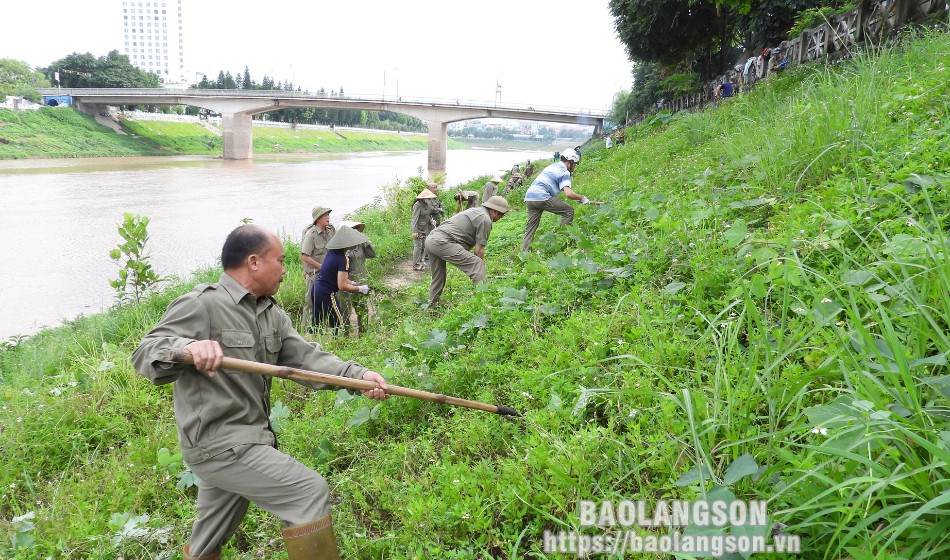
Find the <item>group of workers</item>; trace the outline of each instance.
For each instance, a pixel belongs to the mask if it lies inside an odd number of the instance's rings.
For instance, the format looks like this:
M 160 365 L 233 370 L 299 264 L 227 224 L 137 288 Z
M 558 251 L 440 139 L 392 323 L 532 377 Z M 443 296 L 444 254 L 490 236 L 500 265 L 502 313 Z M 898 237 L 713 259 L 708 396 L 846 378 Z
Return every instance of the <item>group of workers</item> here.
M 303 231 L 300 248 L 306 287 L 304 315 L 315 325 L 326 325 L 335 332 L 349 332 L 351 313 L 356 313 L 359 331 L 365 330 L 368 318 L 368 305 L 364 297 L 369 291 L 368 285 L 359 283 L 365 281 L 365 260 L 376 256 L 375 250 L 369 238 L 363 233 L 366 225 L 361 222 L 343 221 L 338 231 L 329 223 L 331 208 L 319 206 L 312 210 L 313 223 Z
M 444 212 L 437 196 L 438 184 L 430 183 L 417 196 L 413 204 L 412 233 L 414 243 L 413 270 L 425 270 L 428 256 L 431 279 L 428 303 L 430 309 L 438 303 L 444 288 L 446 276 L 446 263 L 454 264 L 476 284 L 485 280 L 484 254 L 493 224 L 510 212 L 510 206 L 506 198 L 497 194 L 501 178 L 495 174 L 484 186 L 481 206 L 477 206 L 478 193 L 474 191 L 460 191 L 454 196 L 459 202 L 456 214 L 444 222 L 440 222 Z M 574 208 L 558 198 L 562 191 L 567 198 L 589 205 L 591 200 L 573 191 L 570 177 L 581 158 L 576 149 L 568 149 L 559 154 L 559 161 L 544 168 L 527 189 L 524 200 L 527 214 L 527 222 L 521 246 L 522 251 L 529 251 L 544 211 L 561 216 L 561 225 L 571 224 L 574 216 Z M 512 179 L 521 175 L 517 163 L 512 170 Z M 524 173 L 533 172 L 533 166 L 529 160 Z M 461 206 L 463 199 L 468 201 L 468 207 L 463 212 Z M 513 186 L 510 179 L 505 193 Z
M 285 273 L 283 244 L 275 234 L 251 223 L 230 232 L 220 253 L 223 272 L 217 283 L 203 284 L 172 302 L 157 325 L 145 336 L 131 357 L 136 371 L 156 385 L 175 383 L 174 408 L 183 458 L 200 481 L 197 498 L 197 518 L 182 557 L 186 560 L 218 560 L 224 545 L 237 532 L 252 502 L 280 519 L 289 560 L 337 560 L 339 556 L 330 511 L 329 486 L 322 476 L 277 448 L 277 439 L 269 418 L 272 376 L 250 374 L 223 366 L 226 357 L 359 379 L 376 384 L 362 394 L 377 401 L 388 398 L 386 381 L 380 374 L 323 350 L 320 345 L 306 340 L 293 326 L 290 317 L 273 300 Z M 414 263 L 423 268 L 427 254 L 432 277 L 428 305 L 436 305 L 444 288 L 447 262 L 455 265 L 475 283 L 485 280 L 485 251 L 493 224 L 510 212 L 508 201 L 496 192 L 501 179 L 495 175 L 485 186 L 482 205 L 475 203 L 444 221 L 436 183 L 430 183 L 417 197 L 413 205 Z M 363 262 L 376 254 L 361 222 L 343 222 L 338 229 L 330 225 L 330 208 L 317 206 L 312 213 L 312 224 L 304 230 L 300 249 L 307 286 L 306 306 L 314 319 L 339 328 L 368 293 Z M 573 208 L 558 199 L 559 193 L 587 205 L 591 201 L 571 189 L 571 174 L 581 157 L 570 148 L 540 173 L 524 194 L 528 219 L 521 250 L 530 247 L 543 211 L 560 215 L 562 225 L 573 220 Z M 328 388 L 322 383 L 294 379 L 315 390 Z M 338 291 L 353 296 L 347 304 L 336 297 Z

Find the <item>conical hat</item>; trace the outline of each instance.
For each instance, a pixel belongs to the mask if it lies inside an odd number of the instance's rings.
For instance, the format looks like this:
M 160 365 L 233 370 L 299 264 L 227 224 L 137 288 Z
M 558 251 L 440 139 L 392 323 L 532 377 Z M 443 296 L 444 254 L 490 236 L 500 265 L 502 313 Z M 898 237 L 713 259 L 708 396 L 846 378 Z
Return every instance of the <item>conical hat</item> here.
M 365 229 L 365 225 L 363 222 L 348 220 L 343 220 L 341 223 L 342 226 L 346 226 L 358 231 L 362 234 L 361 226 Z
M 419 194 L 416 198 L 418 199 L 422 199 L 437 198 L 437 195 L 428 189 L 428 188 L 424 188 Z
M 326 245 L 326 249 L 345 249 L 358 246 L 370 240 L 367 236 L 345 225 L 341 226 Z

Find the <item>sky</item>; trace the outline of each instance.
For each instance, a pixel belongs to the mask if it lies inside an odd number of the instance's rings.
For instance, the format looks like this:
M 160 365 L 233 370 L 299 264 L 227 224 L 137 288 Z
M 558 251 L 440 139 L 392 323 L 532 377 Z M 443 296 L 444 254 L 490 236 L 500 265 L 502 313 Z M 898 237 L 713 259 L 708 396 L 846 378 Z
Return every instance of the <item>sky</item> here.
M 289 80 L 309 91 L 344 89 L 346 94 L 495 102 L 498 83 L 501 87 L 499 104 L 608 110 L 617 91 L 631 89 L 631 65 L 614 30 L 607 0 L 484 0 L 461 2 L 440 0 L 364 1 L 281 0 L 273 3 L 243 0 L 183 0 L 186 77 L 192 82 L 199 71 L 213 80 L 221 69 L 235 74 L 247 67 L 258 84 L 266 73 L 278 81 Z M 123 53 L 122 0 L 47 0 L 39 4 L 21 1 L 4 2 L 0 57 L 22 60 L 37 68 L 74 52 L 89 52 L 98 57 L 116 49 Z

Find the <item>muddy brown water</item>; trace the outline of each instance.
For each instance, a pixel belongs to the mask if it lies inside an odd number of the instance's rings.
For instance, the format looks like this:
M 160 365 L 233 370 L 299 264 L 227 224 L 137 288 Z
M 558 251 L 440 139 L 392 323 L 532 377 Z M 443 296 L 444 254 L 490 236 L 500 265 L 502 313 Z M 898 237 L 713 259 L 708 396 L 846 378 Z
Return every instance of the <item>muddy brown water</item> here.
M 284 236 L 298 237 L 310 218 L 310 209 L 317 204 L 333 207 L 332 221 L 338 224 L 344 215 L 377 199 L 382 185 L 417 174 L 426 164 L 425 151 L 331 154 L 312 157 L 263 157 L 250 161 L 232 161 L 200 156 L 0 161 L 0 245 L 7 260 L 0 269 L 0 290 L 6 302 L 0 309 L 0 340 L 59 324 L 64 320 L 101 311 L 115 303 L 109 280 L 117 277 L 117 267 L 108 254 L 121 241 L 116 228 L 126 212 L 150 217 L 148 250 L 152 265 L 161 275 L 187 277 L 196 269 L 215 264 L 226 234 L 247 218 Z M 495 150 L 450 150 L 447 159 L 449 188 L 481 175 L 499 173 L 526 159 L 549 161 L 550 153 Z

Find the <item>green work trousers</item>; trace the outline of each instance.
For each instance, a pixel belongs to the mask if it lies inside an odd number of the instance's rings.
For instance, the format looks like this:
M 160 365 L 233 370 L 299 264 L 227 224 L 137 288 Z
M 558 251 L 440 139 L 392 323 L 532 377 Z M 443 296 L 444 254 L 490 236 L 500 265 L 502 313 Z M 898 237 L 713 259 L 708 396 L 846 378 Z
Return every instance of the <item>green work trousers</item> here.
M 340 291 L 338 294 L 343 312 L 345 322 L 344 326 L 348 328 L 351 314 L 355 313 L 357 317 L 358 333 L 363 334 L 368 328 L 368 312 L 369 308 L 368 301 L 368 295 L 357 293 Z M 360 281 L 352 280 L 357 283 L 363 283 Z
M 300 525 L 316 520 L 329 513 L 329 487 L 323 477 L 298 461 L 270 446 L 258 444 L 244 444 L 228 450 L 203 462 L 189 465 L 192 471 L 200 480 L 197 501 L 198 517 L 194 524 L 190 542 L 190 555 L 199 557 L 210 554 L 221 548 L 235 534 L 243 519 L 251 502 L 282 520 L 285 526 Z
M 306 286 L 305 299 L 305 304 L 303 314 L 303 323 L 307 324 L 312 321 L 313 313 L 312 289 L 317 277 L 317 272 L 310 275 L 305 275 Z
M 424 266 L 424 259 L 426 255 L 426 250 L 425 243 L 427 235 L 424 233 L 419 233 L 417 238 L 413 239 L 413 265 L 414 269 Z
M 484 261 L 472 253 L 460 244 L 454 241 L 437 229 L 426 239 L 426 247 L 430 260 L 431 282 L 429 296 L 429 305 L 433 307 L 438 301 L 444 288 L 447 273 L 446 266 L 447 262 L 456 266 L 476 284 L 485 280 L 486 275 Z

